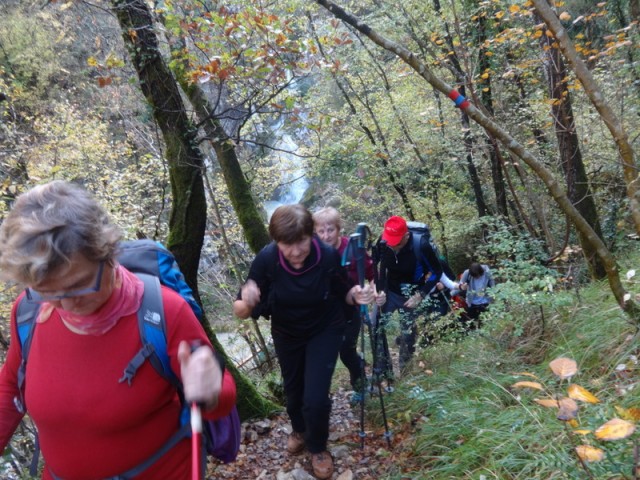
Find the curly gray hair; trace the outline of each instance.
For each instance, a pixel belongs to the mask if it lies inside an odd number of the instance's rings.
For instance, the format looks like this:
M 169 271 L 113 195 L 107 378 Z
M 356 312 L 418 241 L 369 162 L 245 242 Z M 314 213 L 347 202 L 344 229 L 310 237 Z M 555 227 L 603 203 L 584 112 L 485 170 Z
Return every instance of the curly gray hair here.
M 41 281 L 49 274 L 62 267 L 70 265 L 70 257 L 75 253 L 80 253 L 90 260 L 113 262 L 121 235 L 120 229 L 110 221 L 107 213 L 97 202 L 90 193 L 78 185 L 64 181 L 56 180 L 33 188 L 18 197 L 9 213 L 0 227 L 0 276 L 4 279 L 28 285 L 36 284 Z

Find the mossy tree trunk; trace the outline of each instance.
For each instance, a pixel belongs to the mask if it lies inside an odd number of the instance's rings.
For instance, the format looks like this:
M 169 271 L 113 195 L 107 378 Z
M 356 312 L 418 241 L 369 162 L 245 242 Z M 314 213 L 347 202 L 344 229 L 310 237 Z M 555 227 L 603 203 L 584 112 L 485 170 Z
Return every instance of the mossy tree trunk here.
M 154 117 L 162 132 L 165 144 L 172 191 L 172 210 L 170 215 L 168 246 L 174 254 L 184 273 L 185 278 L 198 298 L 197 274 L 205 230 L 207 209 L 203 178 L 204 157 L 196 142 L 197 130 L 189 119 L 177 84 L 160 52 L 151 13 L 145 0 L 112 0 L 112 6 L 120 25 L 124 41 L 139 78 L 141 89 L 152 109 Z M 229 360 L 205 318 L 202 323 L 216 349 L 226 357 L 227 367 L 234 377 L 238 390 L 238 409 L 242 419 L 265 415 L 277 409 L 274 404 L 260 395 L 250 381 L 239 372 Z

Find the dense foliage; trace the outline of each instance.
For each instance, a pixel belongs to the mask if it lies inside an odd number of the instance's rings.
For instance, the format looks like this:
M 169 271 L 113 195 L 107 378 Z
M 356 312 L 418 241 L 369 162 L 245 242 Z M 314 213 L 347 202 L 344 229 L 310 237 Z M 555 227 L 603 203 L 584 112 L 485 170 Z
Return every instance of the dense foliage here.
M 215 330 L 239 330 L 253 344 L 263 347 L 256 325 L 233 320 L 229 308 L 252 256 L 231 197 L 233 190 L 216 159 L 216 141 L 233 150 L 266 224 L 269 209 L 283 201 L 302 201 L 313 209 L 329 204 L 339 207 L 349 234 L 358 222 L 366 222 L 377 236 L 386 217 L 395 213 L 428 223 L 455 272 L 460 274 L 472 259 L 491 264 L 498 281 L 489 335 L 477 341 L 488 353 L 469 368 L 468 384 L 456 384 L 444 374 L 463 348 L 445 327 L 441 335 L 443 352 L 422 351 L 430 369 L 444 371 L 425 380 L 418 368 L 415 384 L 429 392 L 422 405 L 398 404 L 399 421 L 414 422 L 413 413 L 427 411 L 429 419 L 453 421 L 460 431 L 424 428 L 414 450 L 418 457 L 432 456 L 433 478 L 459 478 L 479 472 L 493 478 L 524 478 L 539 467 L 551 475 L 569 462 L 567 450 L 545 448 L 563 428 L 551 426 L 537 444 L 522 449 L 545 453 L 537 458 L 502 455 L 500 440 L 481 445 L 480 424 L 508 411 L 513 418 L 498 417 L 496 431 L 516 433 L 519 446 L 536 428 L 521 418 L 521 398 L 504 389 L 485 391 L 477 384 L 506 385 L 508 377 L 525 362 L 535 366 L 564 347 L 550 345 L 553 335 L 562 335 L 573 356 L 597 377 L 635 348 L 621 336 L 630 333 L 605 292 L 608 347 L 601 351 L 587 340 L 573 342 L 569 337 L 585 331 L 567 330 L 562 321 L 588 322 L 579 303 L 593 272 L 581 254 L 587 246 L 538 175 L 390 50 L 383 48 L 312 1 L 166 0 L 155 3 L 154 24 L 166 63 L 177 77 L 199 88 L 223 135 L 212 138 L 197 107 L 186 100 L 189 117 L 199 128 L 196 141 L 207 157 L 204 176 L 208 200 L 207 227 L 198 278 L 204 304 Z M 60 0 L 48 2 L 5 0 L 0 6 L 0 213 L 7 212 L 15 195 L 37 183 L 58 177 L 81 182 L 101 199 L 129 237 L 146 236 L 167 241 L 171 197 L 165 143 L 143 97 L 121 35 L 136 36 L 136 31 L 122 32 L 107 1 Z M 623 272 L 638 245 L 627 237 L 636 233 L 620 150 L 573 69 L 562 70 L 561 89 L 554 89 L 550 72 L 558 72 L 559 44 L 529 1 L 520 0 L 352 0 L 339 5 L 381 36 L 407 49 L 434 74 L 458 90 L 531 153 L 569 194 L 576 190 L 574 162 L 581 158 L 595 210 L 589 224 L 601 226 L 602 238 Z M 640 128 L 639 0 L 568 0 L 554 3 L 557 16 L 637 151 Z M 0 313 L 6 320 L 13 291 L 2 290 Z M 570 127 L 559 122 L 559 107 L 570 107 L 574 122 Z M 490 368 L 494 351 L 515 357 Z M 567 150 L 561 133 L 574 132 L 577 143 Z M 629 299 L 635 299 L 635 282 L 622 278 Z M 448 403 L 451 393 L 459 390 L 461 406 Z M 0 340 L 4 346 L 9 337 L 2 322 Z M 452 407 L 465 413 L 452 419 Z M 594 476 L 616 473 L 604 468 Z M 307 189 L 298 192 L 301 176 Z

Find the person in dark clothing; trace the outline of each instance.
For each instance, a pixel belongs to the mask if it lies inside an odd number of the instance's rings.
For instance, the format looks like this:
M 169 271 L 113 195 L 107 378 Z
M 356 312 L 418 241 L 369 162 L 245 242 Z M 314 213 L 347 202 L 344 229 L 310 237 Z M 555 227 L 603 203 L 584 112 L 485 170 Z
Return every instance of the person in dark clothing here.
M 350 377 L 350 383 L 354 391 L 352 398 L 352 403 L 362 402 L 362 374 L 363 370 L 362 359 L 357 350 L 357 342 L 361 329 L 360 310 L 354 306 L 346 306 L 345 314 L 346 318 L 346 325 L 344 339 L 339 353 L 342 363 L 347 367 Z M 347 248 L 349 243 L 349 237 L 341 236 L 342 226 L 342 220 L 338 211 L 332 207 L 324 207 L 313 214 L 316 233 L 324 243 L 337 249 L 341 256 Z M 352 261 L 346 268 L 350 285 L 358 285 L 358 276 L 356 263 Z M 365 279 L 371 282 L 374 278 L 373 263 L 370 255 L 365 255 Z M 386 296 L 383 291 L 375 294 L 377 305 L 385 304 Z
M 387 248 L 380 252 L 380 269 L 385 271 L 387 286 L 387 301 L 383 307 L 383 312 L 387 314 L 397 311 L 401 311 L 401 331 L 397 341 L 400 347 L 399 362 L 400 370 L 404 369 L 414 353 L 417 334 L 416 319 L 418 307 L 424 303 L 428 312 L 449 307 L 446 303 L 437 301 L 441 290 L 457 288 L 459 286 L 447 276 L 437 255 L 426 236 L 422 237 L 420 245 L 422 259 L 416 258 L 413 246 L 413 233 L 409 230 L 405 218 L 393 216 L 386 221 L 381 238 L 386 241 Z
M 287 412 L 291 420 L 293 432 L 289 436 L 286 449 L 291 453 L 299 453 L 306 447 L 312 455 L 312 464 L 315 477 L 323 479 L 330 478 L 333 472 L 333 460 L 327 450 L 331 404 L 329 394 L 331 381 L 345 329 L 344 305 L 368 304 L 374 299 L 372 287 L 350 286 L 336 249 L 325 244 L 313 234 L 314 225 L 311 213 L 302 204 L 279 206 L 274 212 L 269 223 L 269 232 L 273 241 L 259 252 L 252 263 L 247 279 L 233 305 L 234 314 L 241 318 L 265 316 L 271 318 L 271 331 L 284 382 Z

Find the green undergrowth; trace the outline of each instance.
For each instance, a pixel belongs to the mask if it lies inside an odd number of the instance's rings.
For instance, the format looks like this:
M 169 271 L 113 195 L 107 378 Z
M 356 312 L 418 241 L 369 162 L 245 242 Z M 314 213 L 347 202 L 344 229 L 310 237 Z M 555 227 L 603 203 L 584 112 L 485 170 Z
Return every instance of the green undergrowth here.
M 616 306 L 606 282 L 596 282 L 588 285 L 561 302 L 540 302 L 535 305 L 510 305 L 511 314 L 489 318 L 481 331 L 473 332 L 462 340 L 440 343 L 420 351 L 416 356 L 412 370 L 396 382 L 396 392 L 385 396 L 387 414 L 394 433 L 394 445 L 391 452 L 397 459 L 383 478 L 396 479 L 578 479 L 633 478 L 634 444 L 638 442 L 638 431 L 625 440 L 614 442 L 599 441 L 592 434 L 576 435 L 575 430 L 582 429 L 592 432 L 611 418 L 619 416 L 620 409 L 640 408 L 638 355 L 640 350 L 636 326 Z M 601 400 L 596 404 L 580 403 L 574 426 L 557 419 L 558 409 L 539 406 L 533 399 L 556 394 L 565 396 L 569 383 L 579 384 Z M 566 357 L 577 361 L 578 373 L 568 380 L 558 381 L 548 363 L 558 357 Z M 582 443 L 604 449 L 605 457 L 602 461 L 582 464 L 573 449 Z M 369 401 L 367 407 L 369 423 L 378 425 L 382 422 L 377 402 Z M 547 391 L 513 388 L 514 383 L 532 379 L 544 385 Z

